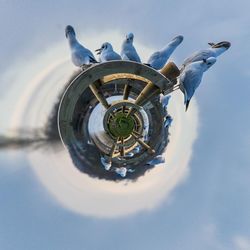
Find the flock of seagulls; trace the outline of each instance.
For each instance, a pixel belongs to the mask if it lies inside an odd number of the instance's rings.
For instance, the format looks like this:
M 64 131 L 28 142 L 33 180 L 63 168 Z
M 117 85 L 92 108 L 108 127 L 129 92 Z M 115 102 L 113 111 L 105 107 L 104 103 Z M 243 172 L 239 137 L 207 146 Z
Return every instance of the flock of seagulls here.
M 96 51 L 99 56 L 99 62 L 104 62 L 108 61 L 117 60 L 127 60 L 136 62 L 141 63 L 141 60 L 133 44 L 134 38 L 134 33 L 128 33 L 125 38 L 122 44 L 121 49 L 120 55 L 114 51 L 112 46 L 110 43 L 106 42 L 102 44 L 101 48 L 97 49 Z M 65 29 L 65 35 L 68 40 L 71 52 L 71 57 L 72 61 L 75 66 L 80 67 L 84 65 L 98 62 L 95 58 L 91 51 L 86 48 L 78 42 L 74 28 L 68 24 Z M 174 51 L 180 44 L 183 40 L 183 36 L 177 36 L 170 41 L 164 48 L 159 51 L 153 53 L 148 60 L 146 64 L 159 71 L 166 63 L 171 55 Z
M 186 111 L 187 111 L 191 99 L 201 82 L 204 72 L 208 70 L 216 61 L 216 58 L 230 48 L 230 42 L 224 41 L 217 43 L 208 43 L 210 47 L 206 49 L 200 50 L 192 54 L 192 55 L 185 59 L 180 68 L 181 73 L 179 79 L 180 86 L 184 96 L 184 103 Z M 112 46 L 110 43 L 106 42 L 102 44 L 101 48 L 97 49 L 96 51 L 99 56 L 99 62 L 105 62 L 115 60 L 127 60 L 141 63 L 141 60 L 133 44 L 134 38 L 134 33 L 128 33 L 123 41 L 120 54 L 114 51 Z M 78 67 L 88 64 L 98 63 L 91 51 L 78 42 L 74 28 L 68 24 L 65 29 L 65 34 L 68 41 L 71 53 L 71 58 L 74 65 Z M 184 37 L 180 35 L 175 37 L 162 49 L 153 53 L 148 59 L 146 64 L 156 70 L 161 70 L 167 62 L 169 58 L 175 50 L 183 41 Z
M 201 82 L 204 73 L 217 61 L 217 57 L 229 49 L 231 45 L 230 42 L 223 41 L 218 43 L 208 43 L 210 47 L 206 49 L 200 50 L 194 53 L 185 59 L 180 67 L 180 74 L 179 79 L 180 89 L 184 95 L 184 103 L 186 111 L 188 109 L 190 101 Z M 108 42 L 103 43 L 100 48 L 96 50 L 97 54 L 99 57 L 99 62 L 90 50 L 86 48 L 77 40 L 75 31 L 72 26 L 68 25 L 65 29 L 65 35 L 68 41 L 70 49 L 72 62 L 75 66 L 80 67 L 84 65 L 93 64 L 101 62 L 105 62 L 115 60 L 127 60 L 141 63 L 141 60 L 133 44 L 134 40 L 134 33 L 129 33 L 127 34 L 121 46 L 121 50 L 120 54 L 114 51 L 112 45 Z M 146 64 L 156 70 L 161 70 L 177 47 L 181 44 L 184 38 L 184 37 L 180 35 L 175 37 L 164 47 L 160 50 L 153 53 L 148 59 Z M 133 172 L 128 169 L 124 167 L 113 170 L 122 177 L 126 177 L 127 172 Z M 107 161 L 103 156 L 100 160 L 106 171 L 111 170 L 111 162 Z M 157 156 L 148 164 L 157 164 L 162 163 L 166 160 L 161 156 Z M 172 119 L 170 116 L 166 116 L 164 120 L 164 127 L 167 127 L 171 125 Z M 161 101 L 164 109 L 166 109 L 170 97 L 166 96 Z

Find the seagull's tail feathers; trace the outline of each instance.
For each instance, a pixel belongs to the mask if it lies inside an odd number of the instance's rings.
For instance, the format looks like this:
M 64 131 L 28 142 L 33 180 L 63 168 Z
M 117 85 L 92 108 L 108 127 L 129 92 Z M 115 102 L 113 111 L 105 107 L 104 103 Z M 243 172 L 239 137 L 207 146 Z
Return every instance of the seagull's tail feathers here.
M 185 110 L 186 112 L 189 106 L 190 100 L 191 99 L 188 99 L 187 93 L 185 88 L 183 88 L 184 94 L 184 98 Z
M 186 112 L 189 106 L 190 100 L 187 100 L 185 104 L 186 106 L 185 110 Z
M 96 59 L 94 57 L 90 56 L 89 58 L 89 62 L 92 63 L 98 63 Z

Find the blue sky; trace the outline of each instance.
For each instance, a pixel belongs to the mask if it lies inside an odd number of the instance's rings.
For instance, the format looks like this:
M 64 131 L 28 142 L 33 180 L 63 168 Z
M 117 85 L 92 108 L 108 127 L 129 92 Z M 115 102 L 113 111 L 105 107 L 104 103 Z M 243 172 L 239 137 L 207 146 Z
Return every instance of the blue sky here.
M 77 214 L 62 207 L 44 188 L 37 180 L 24 153 L 19 151 L 0 151 L 0 248 L 8 250 L 17 249 L 82 249 L 86 250 L 109 249 L 219 249 L 250 249 L 250 155 L 250 113 L 249 109 L 250 77 L 250 50 L 249 46 L 250 32 L 249 1 L 159 1 L 59 1 L 4 1 L 0 1 L 1 43 L 0 52 L 1 56 L 0 71 L 3 76 L 10 68 L 13 73 L 18 69 L 10 67 L 18 62 L 20 67 L 33 58 L 59 43 L 65 42 L 65 50 L 68 49 L 64 35 L 64 26 L 70 23 L 85 34 L 96 36 L 97 32 L 109 32 L 114 30 L 123 34 L 133 31 L 135 35 L 135 40 L 151 48 L 161 48 L 174 36 L 178 34 L 184 35 L 184 41 L 174 54 L 176 63 L 180 64 L 187 55 L 198 49 L 207 47 L 207 42 L 230 41 L 232 46 L 205 75 L 201 86 L 196 93 L 196 97 L 199 109 L 199 132 L 193 148 L 188 177 L 172 191 L 171 196 L 151 211 L 145 211 L 129 216 L 112 219 L 100 219 Z M 11 81 L 1 81 L 0 85 L 2 101 L 6 96 Z M 9 119 L 1 104 L 2 120 Z

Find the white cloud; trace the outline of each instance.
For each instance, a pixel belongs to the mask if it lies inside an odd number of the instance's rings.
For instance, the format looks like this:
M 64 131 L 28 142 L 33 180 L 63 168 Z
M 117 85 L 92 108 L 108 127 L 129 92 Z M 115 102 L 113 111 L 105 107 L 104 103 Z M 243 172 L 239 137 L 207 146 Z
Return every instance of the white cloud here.
M 192 152 L 192 146 L 197 134 L 198 115 L 196 102 L 193 99 L 189 112 L 184 112 L 183 101 L 183 97 L 181 93 L 175 93 L 170 103 L 169 110 L 174 119 L 173 125 L 171 128 L 171 142 L 167 149 L 166 159 L 167 165 L 159 166 L 151 171 L 134 183 L 116 183 L 105 181 L 95 180 L 81 173 L 74 167 L 70 158 L 63 150 L 61 153 L 47 152 L 44 158 L 44 152 L 37 151 L 30 153 L 29 158 L 34 171 L 41 182 L 62 206 L 80 214 L 102 217 L 113 217 L 124 216 L 145 210 L 150 210 L 158 206 L 162 201 L 166 199 L 172 190 L 177 185 L 187 176 L 188 170 L 188 165 Z M 16 85 L 21 83 L 18 89 L 18 94 L 19 98 L 12 104 L 15 108 L 11 120 L 11 127 L 17 127 L 24 125 L 34 127 L 40 127 L 49 113 L 63 81 L 67 81 L 67 77 L 71 74 L 73 68 L 69 62 L 65 63 L 65 58 L 68 54 L 68 48 L 66 42 L 53 47 L 41 55 L 37 55 L 36 59 L 23 64 L 20 68 L 16 67 L 15 75 L 19 77 L 12 80 Z M 105 40 L 112 42 L 117 50 L 120 45 L 122 37 L 119 32 L 108 32 L 96 35 L 92 34 L 91 39 L 85 34 L 85 44 L 92 50 L 100 46 L 101 42 Z M 137 48 L 143 58 L 147 57 L 152 50 L 148 49 L 137 41 Z M 54 79 L 59 76 L 61 80 L 56 82 Z M 8 99 L 13 101 L 13 98 Z
M 250 248 L 250 235 L 249 237 L 240 235 L 236 236 L 235 236 L 233 240 L 234 246 L 235 246 L 235 250 L 249 250 Z

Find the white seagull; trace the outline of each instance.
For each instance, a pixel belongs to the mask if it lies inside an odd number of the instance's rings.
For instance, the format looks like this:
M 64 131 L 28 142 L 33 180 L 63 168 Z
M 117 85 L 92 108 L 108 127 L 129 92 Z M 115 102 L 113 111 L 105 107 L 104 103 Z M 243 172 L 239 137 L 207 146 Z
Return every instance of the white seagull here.
M 136 50 L 133 45 L 133 41 L 134 37 L 133 33 L 130 33 L 126 35 L 126 39 L 123 41 L 121 51 L 121 56 L 123 60 L 128 60 L 137 62 L 141 62 L 139 55 L 138 55 Z
M 189 64 L 193 62 L 200 61 L 208 59 L 210 57 L 217 57 L 223 53 L 230 48 L 231 45 L 230 42 L 224 41 L 217 43 L 208 43 L 211 47 L 207 49 L 201 50 L 194 53 L 192 55 L 185 59 L 181 67 L 181 71 Z
M 187 65 L 182 72 L 180 76 L 180 80 L 181 88 L 184 93 L 184 103 L 186 106 L 186 111 L 187 111 L 190 101 L 195 91 L 201 82 L 202 78 L 204 72 L 209 68 L 216 62 L 216 58 L 214 57 L 209 57 L 211 58 L 200 60 L 202 61 L 193 62 Z
M 115 171 L 117 174 L 124 178 L 126 177 L 127 173 L 127 168 L 123 167 L 119 167 L 121 168 L 116 168 Z
M 149 58 L 147 62 L 150 66 L 157 70 L 160 70 L 164 66 L 171 55 L 174 51 L 182 42 L 184 38 L 184 37 L 180 35 L 175 37 L 166 45 L 166 46 L 159 51 L 153 53 Z
M 68 40 L 71 52 L 71 57 L 72 61 L 75 66 L 80 67 L 84 65 L 93 63 L 97 63 L 97 62 L 94 56 L 90 50 L 84 47 L 77 41 L 75 32 L 73 27 L 69 25 L 67 25 L 65 29 L 65 35 Z
M 108 171 L 111 169 L 112 165 L 111 161 L 110 161 L 104 157 L 101 157 L 101 162 L 107 172 Z
M 170 126 L 171 126 L 173 120 L 171 116 L 167 115 L 169 116 L 165 117 L 164 123 L 164 127 L 166 128 Z
M 126 157 L 131 158 L 135 155 L 134 154 L 133 152 L 128 152 L 126 155 Z
M 141 146 L 137 145 L 139 146 L 136 146 L 133 150 L 134 153 L 137 154 L 140 152 L 141 148 Z
M 102 44 L 101 48 L 100 48 L 94 51 L 99 52 L 96 54 L 100 55 L 100 61 L 103 62 L 115 60 L 122 60 L 121 56 L 113 50 L 113 48 L 111 44 L 107 42 L 106 42 Z
M 168 105 L 169 101 L 171 97 L 170 95 L 166 95 L 168 96 L 163 96 L 161 99 L 161 101 L 163 109 L 166 109 Z
M 148 164 L 152 166 L 152 165 L 156 165 L 165 163 L 165 158 L 161 155 L 156 156 L 154 159 L 153 159 L 146 164 Z
M 124 167 L 119 167 L 121 168 L 115 168 L 115 172 L 119 175 L 124 178 L 126 177 L 127 173 L 128 172 L 132 173 L 136 171 L 132 169 L 128 169 Z

